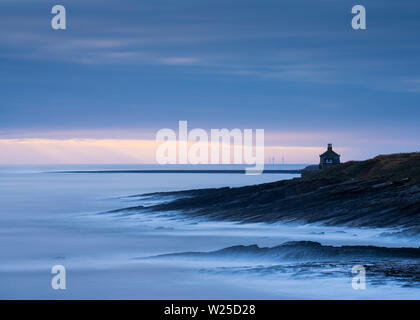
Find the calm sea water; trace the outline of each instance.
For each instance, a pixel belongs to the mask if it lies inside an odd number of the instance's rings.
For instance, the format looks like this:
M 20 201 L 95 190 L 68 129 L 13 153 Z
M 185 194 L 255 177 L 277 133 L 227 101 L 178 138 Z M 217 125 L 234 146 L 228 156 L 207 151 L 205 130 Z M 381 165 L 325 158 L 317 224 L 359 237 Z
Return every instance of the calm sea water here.
M 85 299 L 231 299 L 352 298 L 419 298 L 419 290 L 415 288 L 405 288 L 393 283 L 387 283 L 362 291 L 354 291 L 351 286 L 351 274 L 340 274 L 329 277 L 295 277 L 291 272 L 237 272 L 253 263 L 232 264 L 214 261 L 203 262 L 138 260 L 134 258 L 175 252 L 215 250 L 234 245 L 247 245 L 272 246 L 291 240 L 314 240 L 326 244 L 371 244 L 393 246 L 419 246 L 418 240 L 384 238 L 379 235 L 384 230 L 363 230 L 315 226 L 250 224 L 246 225 L 222 222 L 208 222 L 178 219 L 177 213 L 145 215 L 101 214 L 106 211 L 136 205 L 144 204 L 144 200 L 127 196 L 152 192 L 228 186 L 241 186 L 293 178 L 293 175 L 264 174 L 259 176 L 248 176 L 241 174 L 74 174 L 52 173 L 56 171 L 69 170 L 157 169 L 153 166 L 1 166 L 0 174 L 0 299 L 23 299 Z M 52 290 L 51 285 L 51 268 L 55 265 L 62 265 L 67 269 L 67 290 Z M 303 167 L 296 165 L 276 168 L 293 169 Z M 384 292 L 383 287 L 392 289 Z

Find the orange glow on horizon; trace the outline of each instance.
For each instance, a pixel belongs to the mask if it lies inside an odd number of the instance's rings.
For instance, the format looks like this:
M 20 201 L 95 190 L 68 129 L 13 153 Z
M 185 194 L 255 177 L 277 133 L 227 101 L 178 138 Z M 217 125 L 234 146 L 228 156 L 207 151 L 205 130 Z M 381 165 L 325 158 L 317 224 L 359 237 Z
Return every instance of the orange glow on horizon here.
M 128 139 L 40 139 L 36 138 L 32 139 L 0 139 L 0 164 L 156 164 L 155 153 L 157 148 L 162 142 L 154 140 Z M 323 152 L 324 147 L 312 146 L 275 146 L 271 145 L 265 147 L 265 159 L 275 157 L 276 163 L 279 163 L 284 156 L 286 163 L 316 163 L 318 160 L 318 155 Z

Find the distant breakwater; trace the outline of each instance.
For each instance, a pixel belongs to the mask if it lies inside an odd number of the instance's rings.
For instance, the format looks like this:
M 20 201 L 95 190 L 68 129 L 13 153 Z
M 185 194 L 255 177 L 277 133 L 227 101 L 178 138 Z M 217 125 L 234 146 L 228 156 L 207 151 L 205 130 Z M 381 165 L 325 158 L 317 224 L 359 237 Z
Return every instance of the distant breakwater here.
M 95 173 L 99 174 L 126 173 L 137 173 L 141 174 L 148 173 L 171 173 L 178 174 L 182 173 L 197 174 L 244 174 L 246 173 L 245 169 L 221 169 L 219 170 L 215 169 L 201 170 L 197 170 L 187 169 L 189 170 L 178 169 L 174 170 L 166 169 L 164 170 L 156 169 L 154 170 L 89 170 L 67 171 L 57 171 L 52 173 L 69 173 L 76 174 Z M 263 173 L 268 174 L 302 174 L 302 169 L 288 170 L 272 170 L 263 170 L 262 174 Z

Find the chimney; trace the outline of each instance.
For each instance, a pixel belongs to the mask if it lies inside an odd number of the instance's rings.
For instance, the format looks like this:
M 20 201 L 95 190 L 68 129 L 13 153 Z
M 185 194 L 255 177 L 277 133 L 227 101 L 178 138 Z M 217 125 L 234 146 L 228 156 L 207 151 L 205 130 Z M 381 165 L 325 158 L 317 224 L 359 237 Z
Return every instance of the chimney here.
M 332 151 L 332 145 L 330 142 L 328 145 L 328 151 Z

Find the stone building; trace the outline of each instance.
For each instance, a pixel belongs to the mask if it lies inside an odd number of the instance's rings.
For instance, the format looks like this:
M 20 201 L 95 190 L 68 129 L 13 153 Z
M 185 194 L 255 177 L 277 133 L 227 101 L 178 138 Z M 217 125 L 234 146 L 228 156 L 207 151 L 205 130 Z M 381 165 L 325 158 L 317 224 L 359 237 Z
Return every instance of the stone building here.
M 340 155 L 333 151 L 332 146 L 332 144 L 328 144 L 328 146 L 327 151 L 320 155 L 320 161 L 319 168 L 322 169 L 333 165 L 340 164 Z

